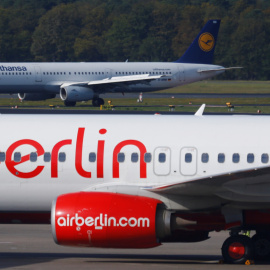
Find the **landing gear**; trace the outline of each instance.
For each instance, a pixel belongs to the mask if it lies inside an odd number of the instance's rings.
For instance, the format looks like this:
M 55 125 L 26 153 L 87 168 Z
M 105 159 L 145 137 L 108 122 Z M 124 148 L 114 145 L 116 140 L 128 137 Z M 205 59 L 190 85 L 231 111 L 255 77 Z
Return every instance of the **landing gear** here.
M 101 98 L 93 98 L 92 103 L 93 106 L 95 107 L 99 107 L 100 105 L 104 105 L 104 100 Z
M 76 105 L 76 101 L 67 101 L 65 100 L 64 102 L 65 106 L 72 107 L 74 107 Z
M 261 260 L 265 260 L 270 258 L 270 234 L 264 233 L 257 233 L 252 237 L 252 241 L 254 246 L 254 255 L 255 259 Z
M 246 262 L 248 260 L 252 259 L 254 254 L 254 248 L 252 240 L 248 237 L 243 235 L 236 235 L 228 238 L 224 243 L 222 247 L 222 254 L 225 261 L 226 262 L 233 264 L 242 264 Z

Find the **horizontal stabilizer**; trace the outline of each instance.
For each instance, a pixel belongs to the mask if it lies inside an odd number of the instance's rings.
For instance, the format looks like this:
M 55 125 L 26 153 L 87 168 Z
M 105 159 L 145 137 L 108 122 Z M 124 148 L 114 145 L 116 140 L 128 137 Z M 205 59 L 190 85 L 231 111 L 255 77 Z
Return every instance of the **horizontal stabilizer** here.
M 199 73 L 205 73 L 210 72 L 223 71 L 235 69 L 241 69 L 244 67 L 230 67 L 226 68 L 220 68 L 214 69 L 200 70 L 196 71 Z

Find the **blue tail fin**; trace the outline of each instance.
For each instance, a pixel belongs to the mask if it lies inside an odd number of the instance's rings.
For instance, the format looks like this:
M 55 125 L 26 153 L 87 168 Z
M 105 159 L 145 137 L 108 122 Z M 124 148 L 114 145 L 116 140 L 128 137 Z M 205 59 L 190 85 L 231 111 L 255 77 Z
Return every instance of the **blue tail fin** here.
M 174 62 L 179 63 L 190 63 L 207 64 L 211 64 L 213 59 L 214 52 L 217 40 L 218 33 L 220 24 L 220 20 L 209 20 L 205 25 L 201 31 L 181 58 Z

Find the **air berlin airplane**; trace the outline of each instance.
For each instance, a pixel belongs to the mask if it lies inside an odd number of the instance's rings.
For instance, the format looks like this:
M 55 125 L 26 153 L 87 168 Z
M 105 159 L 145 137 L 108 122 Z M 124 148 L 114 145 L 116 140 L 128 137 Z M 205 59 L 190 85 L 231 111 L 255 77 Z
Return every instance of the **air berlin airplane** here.
M 93 247 L 128 248 L 146 248 L 155 247 L 166 242 L 197 242 L 209 239 L 209 232 L 226 230 L 230 236 L 223 244 L 222 251 L 225 261 L 232 263 L 243 263 L 252 258 L 269 258 L 270 252 L 270 169 L 269 165 L 270 145 L 270 116 L 223 116 L 217 115 L 203 116 L 203 105 L 195 115 L 23 115 L 0 115 L 1 132 L 0 137 L 0 175 L 1 179 L 0 200 L 0 223 L 51 223 L 54 240 L 61 245 Z M 254 230 L 255 234 L 251 239 L 242 232 Z
M 222 73 L 228 68 L 212 64 L 213 57 L 217 39 L 220 24 L 220 20 L 209 20 L 187 50 L 183 56 L 174 62 L 120 62 L 110 63 L 106 62 L 100 63 L 0 63 L 0 93 L 18 93 L 20 100 L 43 100 L 53 98 L 59 93 L 66 106 L 75 106 L 77 101 L 83 101 L 92 100 L 93 106 L 99 106 L 104 104 L 104 100 L 98 96 L 101 94 L 111 92 L 148 92 L 166 89 L 206 79 Z

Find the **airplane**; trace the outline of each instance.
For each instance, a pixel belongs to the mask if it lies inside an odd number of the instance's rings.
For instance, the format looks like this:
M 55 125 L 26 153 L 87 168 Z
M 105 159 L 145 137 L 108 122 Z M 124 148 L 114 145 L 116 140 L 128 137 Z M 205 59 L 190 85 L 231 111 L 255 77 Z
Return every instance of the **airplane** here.
M 107 62 L 99 63 L 0 63 L 0 93 L 18 93 L 20 100 L 33 101 L 55 98 L 58 93 L 66 106 L 75 106 L 77 101 L 83 101 L 92 100 L 93 106 L 99 106 L 104 104 L 104 100 L 98 96 L 101 94 L 111 92 L 141 92 L 162 90 L 210 78 L 232 68 L 225 68 L 221 66 L 211 64 L 212 62 L 220 24 L 220 20 L 209 20 L 184 54 L 181 58 L 174 62 L 121 62 L 111 63 Z
M 269 259 L 270 251 L 270 158 L 269 128 L 270 116 L 258 115 L 203 115 L 205 104 L 194 115 L 12 115 L 0 114 L 1 133 L 0 138 L 0 223 L 51 224 L 53 237 L 57 244 L 70 246 L 116 248 L 152 248 L 168 242 L 197 242 L 207 240 L 211 231 L 227 231 L 230 235 L 225 241 L 222 247 L 222 254 L 227 263 L 240 264 L 252 259 Z M 255 235 L 251 238 L 245 235 L 246 231 L 254 231 Z

